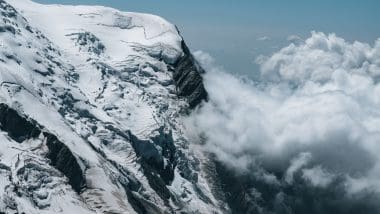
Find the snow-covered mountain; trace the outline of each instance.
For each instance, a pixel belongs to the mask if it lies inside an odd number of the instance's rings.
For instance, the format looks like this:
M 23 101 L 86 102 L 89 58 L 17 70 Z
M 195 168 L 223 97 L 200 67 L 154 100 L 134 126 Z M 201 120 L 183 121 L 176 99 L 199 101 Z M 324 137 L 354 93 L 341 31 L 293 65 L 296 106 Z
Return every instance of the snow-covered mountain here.
M 229 209 L 217 198 L 210 180 L 210 173 L 206 173 L 203 156 L 192 151 L 190 141 L 184 136 L 181 118 L 208 97 L 202 82 L 202 69 L 194 59 L 175 26 L 159 17 L 147 14 L 127 13 L 104 7 L 43 5 L 27 0 L 0 0 L 0 195 L 0 213 L 208 213 L 222 213 Z

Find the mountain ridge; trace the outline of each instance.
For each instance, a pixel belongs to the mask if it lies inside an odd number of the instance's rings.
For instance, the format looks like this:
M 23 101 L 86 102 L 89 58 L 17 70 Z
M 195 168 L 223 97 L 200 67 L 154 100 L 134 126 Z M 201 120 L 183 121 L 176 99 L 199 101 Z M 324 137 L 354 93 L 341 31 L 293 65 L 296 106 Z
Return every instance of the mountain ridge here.
M 126 13 L 103 7 L 43 5 L 26 0 L 0 0 L 1 11 L 0 34 L 2 45 L 0 52 L 1 110 L 4 117 L 1 121 L 0 136 L 3 142 L 0 158 L 1 188 L 5 191 L 0 197 L 0 212 L 11 213 L 70 213 L 74 212 L 87 213 L 171 213 L 222 212 L 200 167 L 200 161 L 189 148 L 190 144 L 182 132 L 181 115 L 200 104 L 203 100 L 207 100 L 207 93 L 204 88 L 201 74 L 203 70 L 192 56 L 176 27 L 155 16 L 133 13 Z M 26 127 L 34 131 L 30 134 L 21 134 L 21 138 L 12 138 L 17 131 Z

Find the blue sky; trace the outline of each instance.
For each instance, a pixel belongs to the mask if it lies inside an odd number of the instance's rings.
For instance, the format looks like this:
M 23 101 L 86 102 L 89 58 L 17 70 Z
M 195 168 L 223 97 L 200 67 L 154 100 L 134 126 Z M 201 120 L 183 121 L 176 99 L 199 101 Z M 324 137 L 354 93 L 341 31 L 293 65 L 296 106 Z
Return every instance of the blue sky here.
M 252 0 L 196 0 L 188 1 L 166 0 L 44 0 L 34 0 L 41 3 L 80 4 L 105 5 L 117 8 L 121 10 L 152 13 L 162 16 L 178 26 L 188 44 L 192 50 L 201 50 L 211 53 L 216 59 L 218 63 L 222 65 L 228 70 L 243 74 L 249 74 L 255 71 L 254 60 L 259 54 L 269 54 L 287 44 L 286 38 L 291 35 L 298 35 L 304 38 L 308 37 L 312 30 L 328 33 L 334 32 L 339 36 L 351 41 L 356 40 L 373 43 L 375 39 L 380 37 L 380 0 L 374 0 Z M 271 40 L 261 41 L 257 39 L 261 37 L 267 37 Z

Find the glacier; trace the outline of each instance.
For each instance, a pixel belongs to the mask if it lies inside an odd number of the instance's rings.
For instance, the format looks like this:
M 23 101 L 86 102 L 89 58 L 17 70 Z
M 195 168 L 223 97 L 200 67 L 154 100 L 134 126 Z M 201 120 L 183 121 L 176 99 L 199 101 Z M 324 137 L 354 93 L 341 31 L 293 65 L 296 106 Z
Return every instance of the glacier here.
M 380 39 L 372 45 L 355 41 L 351 43 L 333 34 L 314 32 L 304 42 L 301 38 L 268 57 L 260 56 L 256 61 L 260 68 L 257 78 L 237 77 L 216 64 L 212 57 L 203 51 L 191 52 L 176 26 L 156 15 L 120 11 L 115 9 L 101 6 L 46 5 L 27 0 L 0 0 L 0 214 L 101 213 L 188 214 L 260 213 L 264 214 L 319 213 L 380 213 L 378 140 L 379 136 L 379 97 Z
M 205 72 L 193 57 L 176 27 L 160 17 L 147 14 L 124 12 L 102 6 L 79 6 L 43 5 L 27 0 L 0 0 L 0 190 L 0 213 L 196 213 L 225 213 L 229 207 L 215 196 L 208 173 L 203 168 L 208 158 L 191 149 L 191 144 L 183 132 L 182 118 L 208 98 L 201 75 Z

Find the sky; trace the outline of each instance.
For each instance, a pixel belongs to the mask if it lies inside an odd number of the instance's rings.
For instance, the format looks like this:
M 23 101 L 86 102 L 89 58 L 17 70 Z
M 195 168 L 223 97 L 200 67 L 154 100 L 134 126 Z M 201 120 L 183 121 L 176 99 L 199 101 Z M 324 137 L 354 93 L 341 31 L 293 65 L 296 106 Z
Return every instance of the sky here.
M 287 38 L 292 35 L 297 35 L 303 38 L 309 38 L 311 31 L 320 31 L 326 33 L 335 33 L 339 36 L 350 41 L 357 40 L 373 44 L 376 39 L 380 37 L 380 30 L 379 26 L 380 16 L 379 10 L 380 6 L 380 0 L 293 0 L 241 0 L 237 1 L 227 0 L 195 0 L 189 1 L 167 0 L 158 1 L 138 0 L 34 0 L 41 3 L 101 5 L 113 7 L 125 11 L 152 13 L 163 17 L 178 26 L 188 45 L 193 51 L 200 50 L 210 53 L 215 58 L 217 62 L 229 71 L 240 74 L 249 75 L 254 74 L 258 68 L 254 60 L 260 55 L 269 55 L 288 44 Z
M 203 77 L 209 100 L 184 119 L 185 133 L 192 143 L 201 145 L 196 148 L 214 153 L 216 158 L 237 173 L 237 182 L 242 182 L 240 191 L 250 200 L 247 204 L 257 206 L 270 213 L 380 213 L 379 199 L 380 195 L 380 143 L 380 60 L 380 26 L 380 0 L 238 0 L 191 1 L 165 0 L 160 1 L 135 0 L 64 0 L 38 0 L 45 3 L 94 4 L 112 6 L 121 10 L 153 13 L 161 16 L 178 26 L 196 58 L 207 71 Z M 261 72 L 256 81 L 247 81 L 229 73 L 251 76 Z M 288 40 L 291 35 L 293 39 L 301 38 L 307 40 L 293 44 Z M 220 66 L 224 68 L 231 73 L 223 72 Z M 269 56 L 255 60 L 261 55 Z M 240 175 L 248 175 L 240 180 Z

